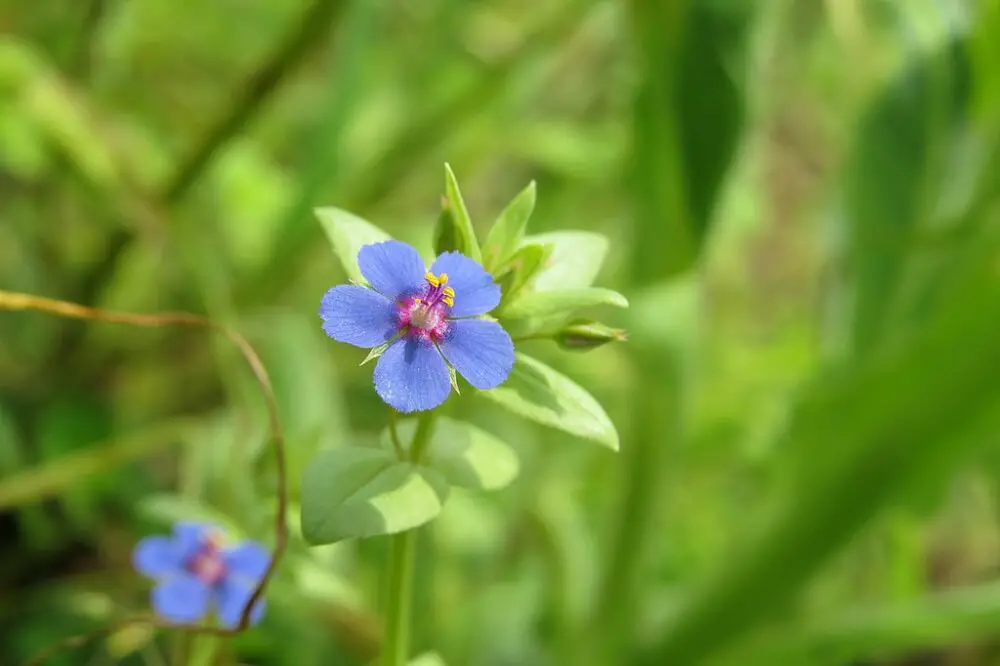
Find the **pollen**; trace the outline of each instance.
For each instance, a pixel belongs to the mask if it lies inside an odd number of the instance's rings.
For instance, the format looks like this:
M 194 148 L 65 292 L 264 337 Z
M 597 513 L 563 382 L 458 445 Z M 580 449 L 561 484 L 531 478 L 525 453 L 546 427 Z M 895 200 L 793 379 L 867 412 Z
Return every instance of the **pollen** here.
M 433 273 L 429 271 L 425 275 L 425 279 L 431 286 L 436 287 L 446 285 L 448 281 L 448 277 L 446 273 L 443 273 L 438 276 Z
M 455 294 L 454 290 L 450 287 L 444 287 L 443 292 L 442 301 L 451 308 L 454 304 L 454 300 Z M 442 282 L 443 285 L 447 280 L 447 276 L 443 275 L 444 280 Z

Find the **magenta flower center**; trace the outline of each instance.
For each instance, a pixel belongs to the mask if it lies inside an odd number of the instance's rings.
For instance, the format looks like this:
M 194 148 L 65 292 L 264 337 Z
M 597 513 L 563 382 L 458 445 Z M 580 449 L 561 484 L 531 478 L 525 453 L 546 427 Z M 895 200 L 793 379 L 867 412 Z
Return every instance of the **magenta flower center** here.
M 448 329 L 447 315 L 454 303 L 455 291 L 447 286 L 448 278 L 447 274 L 435 275 L 429 271 L 425 276 L 426 284 L 422 293 L 402 300 L 398 305 L 398 315 L 400 330 L 403 335 L 416 336 L 436 342 L 442 340 Z
M 197 550 L 184 565 L 186 570 L 208 586 L 215 586 L 227 576 L 227 567 L 224 559 L 220 540 L 213 536 L 207 536 Z

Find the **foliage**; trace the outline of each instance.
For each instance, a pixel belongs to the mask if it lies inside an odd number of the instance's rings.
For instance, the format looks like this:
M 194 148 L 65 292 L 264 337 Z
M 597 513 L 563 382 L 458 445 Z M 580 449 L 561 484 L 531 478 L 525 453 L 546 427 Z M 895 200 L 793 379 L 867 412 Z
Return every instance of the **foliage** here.
M 417 527 L 412 665 L 827 666 L 994 663 L 1000 604 L 996 582 L 1000 345 L 998 182 L 1000 4 L 996 0 L 843 2 L 590 0 L 377 2 L 268 0 L 237 3 L 63 1 L 0 5 L 0 288 L 129 312 L 196 310 L 247 335 L 270 373 L 287 443 L 290 538 L 259 625 L 236 637 L 199 637 L 188 646 L 192 663 L 369 665 L 383 641 L 386 544 L 375 537 Z M 18 664 L 58 641 L 146 609 L 149 588 L 128 565 L 134 543 L 186 519 L 205 520 L 273 548 L 277 486 L 265 412 L 251 375 L 228 347 L 181 330 L 65 320 L 34 311 L 0 312 L 0 662 Z M 417 418 L 391 420 L 356 352 L 328 343 L 315 312 L 325 288 L 361 277 L 355 260 L 360 246 L 392 237 L 411 243 L 427 257 L 454 248 L 479 258 L 504 291 L 495 315 L 516 341 L 517 361 L 509 382 L 482 394 L 465 386 L 436 419 L 421 461 L 400 461 L 417 434 Z M 103 639 L 59 652 L 47 664 L 172 663 L 175 633 L 129 624 Z

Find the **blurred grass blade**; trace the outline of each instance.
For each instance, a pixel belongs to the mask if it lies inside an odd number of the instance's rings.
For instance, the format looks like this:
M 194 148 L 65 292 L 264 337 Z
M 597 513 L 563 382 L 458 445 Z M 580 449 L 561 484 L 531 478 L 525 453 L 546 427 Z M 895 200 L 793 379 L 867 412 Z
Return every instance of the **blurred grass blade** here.
M 925 226 L 942 191 L 941 156 L 955 139 L 969 100 L 969 66 L 964 42 L 952 42 L 943 49 L 918 59 L 878 97 L 859 130 L 846 175 L 844 203 L 849 235 L 848 261 L 852 277 L 853 311 L 850 349 L 855 353 L 862 354 L 872 351 L 886 334 L 888 325 L 898 320 L 898 298 L 917 234 Z
M 61 457 L 45 465 L 4 477 L 0 482 L 0 510 L 38 502 L 62 494 L 86 481 L 92 476 L 104 473 L 130 461 L 142 458 L 157 450 L 171 445 L 184 438 L 196 424 L 192 419 L 167 422 L 139 432 L 117 438 L 111 442 L 89 447 Z
M 744 120 L 744 98 L 726 65 L 730 61 L 742 64 L 743 43 L 753 8 L 752 3 L 730 3 L 641 0 L 631 3 L 631 26 L 635 44 L 639 81 L 633 104 L 632 160 L 629 184 L 634 190 L 636 233 L 632 268 L 639 286 L 689 270 L 706 238 L 721 188 L 740 139 Z
M 272 254 L 284 256 L 287 247 L 300 245 L 303 238 L 310 238 L 314 230 L 311 224 L 310 213 L 325 190 L 339 191 L 337 185 L 343 182 L 342 167 L 342 146 L 345 130 L 353 116 L 361 96 L 363 68 L 366 62 L 384 3 L 377 0 L 350 3 L 343 0 L 334 0 L 344 13 L 343 26 L 338 31 L 342 40 L 331 51 L 327 84 L 327 98 L 323 101 L 316 128 L 310 137 L 310 145 L 305 164 L 299 178 L 299 189 L 278 227 L 281 231 Z
M 913 600 L 884 606 L 874 604 L 843 610 L 836 614 L 785 627 L 779 631 L 769 632 L 740 651 L 739 659 L 748 663 L 801 663 L 811 655 L 822 654 L 839 663 L 853 663 L 860 659 L 890 658 L 900 654 L 965 645 L 992 638 L 1000 624 L 1000 584 L 989 583 L 984 585 L 956 588 Z
M 809 467 L 799 471 L 786 501 L 750 544 L 740 549 L 741 558 L 729 561 L 692 596 L 644 663 L 682 663 L 694 666 L 768 619 L 793 597 L 815 572 L 883 507 L 902 496 L 919 480 L 948 474 L 974 447 L 983 444 L 981 436 L 959 436 L 995 408 L 995 369 L 1000 363 L 1000 340 L 996 335 L 996 321 L 1000 320 L 1000 284 L 995 271 L 995 253 L 1000 245 L 994 235 L 993 242 L 983 246 L 962 270 L 962 278 L 951 301 L 908 343 L 862 367 L 828 378 L 803 397 L 787 434 L 787 443 L 809 451 Z

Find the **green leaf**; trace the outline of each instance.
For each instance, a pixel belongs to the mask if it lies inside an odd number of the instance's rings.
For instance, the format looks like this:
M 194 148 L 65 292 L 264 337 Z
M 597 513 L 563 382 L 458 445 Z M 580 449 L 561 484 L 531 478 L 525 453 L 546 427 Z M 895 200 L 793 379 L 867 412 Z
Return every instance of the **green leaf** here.
M 551 244 L 553 248 L 544 268 L 534 277 L 533 286 L 536 290 L 561 290 L 590 287 L 598 275 L 610 245 L 608 239 L 603 235 L 591 232 L 574 230 L 552 232 L 527 236 L 522 244 Z
M 510 301 L 541 270 L 548 260 L 554 249 L 551 244 L 541 244 L 531 243 L 522 246 L 499 268 L 495 272 L 496 280 L 501 287 L 502 303 Z
M 364 280 L 356 260 L 362 246 L 387 240 L 391 238 L 386 232 L 363 219 L 341 209 L 331 207 L 315 209 L 315 212 L 336 254 L 349 278 L 355 280 Z
M 531 291 L 523 293 L 502 309 L 497 316 L 515 319 L 529 318 L 570 312 L 584 308 L 605 305 L 620 307 L 628 307 L 628 301 L 623 295 L 610 289 L 598 288 L 586 288 L 584 289 L 541 291 Z
M 460 251 L 460 246 L 453 214 L 448 204 L 447 198 L 442 198 L 442 208 L 439 214 L 435 227 L 433 235 L 433 245 L 436 256 L 451 251 Z
M 454 227 L 456 249 L 477 262 L 482 262 L 481 252 L 470 217 L 456 179 L 451 167 L 445 163 L 446 178 L 445 189 L 448 209 L 451 213 L 450 218 Z
M 619 439 L 616 429 L 601 405 L 584 389 L 567 377 L 534 358 L 518 353 L 512 373 L 506 382 L 499 387 L 478 394 L 501 405 L 516 414 L 533 421 L 599 443 L 616 451 L 619 447 Z
M 495 490 L 505 487 L 515 479 L 519 472 L 519 463 L 515 452 L 505 443 L 491 434 L 470 424 L 442 417 L 437 420 L 427 454 L 427 465 L 439 471 L 451 485 L 480 490 Z M 408 448 L 416 429 L 416 420 L 409 420 L 399 424 L 398 430 L 404 449 Z M 388 451 L 391 447 L 390 433 L 387 428 L 382 434 L 383 445 Z
M 361 538 L 396 533 L 417 527 L 430 521 L 440 513 L 449 492 L 448 484 L 437 471 L 396 460 L 392 453 L 381 449 L 350 447 L 320 451 L 310 462 L 303 476 L 301 493 L 302 531 L 306 540 L 314 545 L 332 543 L 351 538 Z
M 963 120 L 965 104 L 969 96 L 969 65 L 965 51 L 960 44 L 952 43 L 942 50 L 917 60 L 878 97 L 862 122 L 848 165 L 845 187 L 844 204 L 847 213 L 849 267 L 852 273 L 853 311 L 850 348 L 856 353 L 864 353 L 876 347 L 894 317 L 915 237 L 928 216 L 928 203 L 941 194 L 941 183 L 946 181 L 940 170 L 942 149 L 954 140 Z
M 501 213 L 489 232 L 484 247 L 484 267 L 489 271 L 500 265 L 510 257 L 518 247 L 524 236 L 527 225 L 536 203 L 536 185 L 534 180 L 513 199 Z

